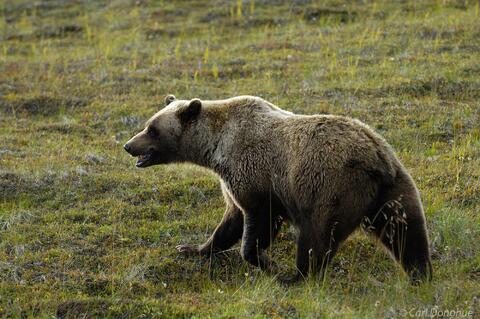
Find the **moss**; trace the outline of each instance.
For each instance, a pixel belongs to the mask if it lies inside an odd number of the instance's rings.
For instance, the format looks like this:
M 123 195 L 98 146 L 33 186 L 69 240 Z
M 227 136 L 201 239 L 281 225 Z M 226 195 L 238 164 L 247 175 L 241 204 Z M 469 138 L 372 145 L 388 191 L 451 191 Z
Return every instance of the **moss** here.
M 6 0 L 0 4 L 0 312 L 0 317 L 105 317 L 109 318 L 274 317 L 304 318 L 313 317 L 401 317 L 410 309 L 464 309 L 478 312 L 480 237 L 479 220 L 480 133 L 478 4 L 473 1 L 371 2 L 325 1 L 320 4 L 302 0 L 285 2 L 276 0 L 230 1 L 208 6 L 198 1 L 117 1 L 110 4 L 90 2 Z M 202 243 L 213 231 L 224 209 L 217 179 L 204 170 L 188 165 L 155 166 L 146 170 L 135 169 L 133 160 L 121 147 L 161 105 L 169 92 L 183 99 L 213 100 L 248 94 L 261 96 L 285 109 L 304 114 L 320 113 L 341 114 L 359 118 L 376 129 L 392 144 L 417 183 L 423 199 L 432 246 L 434 282 L 418 287 L 410 287 L 402 271 L 368 237 L 359 234 L 348 240 L 336 256 L 325 281 L 314 279 L 288 288 L 277 284 L 276 275 L 294 270 L 295 231 L 285 226 L 270 253 L 277 264 L 274 272 L 268 275 L 243 263 L 236 248 L 215 259 L 179 256 L 174 248 L 177 243 Z

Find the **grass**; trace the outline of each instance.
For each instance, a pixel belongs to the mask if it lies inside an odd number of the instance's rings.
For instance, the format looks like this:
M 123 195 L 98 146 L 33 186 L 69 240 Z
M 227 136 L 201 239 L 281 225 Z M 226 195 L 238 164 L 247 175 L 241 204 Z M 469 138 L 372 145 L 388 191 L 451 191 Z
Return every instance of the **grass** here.
M 0 3 L 0 317 L 93 317 L 143 318 L 170 317 L 383 318 L 423 317 L 419 311 L 461 310 L 472 318 L 480 316 L 480 29 L 478 1 L 369 1 L 352 3 L 345 1 L 213 1 L 209 4 L 199 1 L 43 1 L 7 0 Z M 121 147 L 161 105 L 167 92 L 182 98 L 218 99 L 244 94 L 258 95 L 290 111 L 301 113 L 335 113 L 359 118 L 380 132 L 393 146 L 416 181 L 423 199 L 430 234 L 435 281 L 418 287 L 411 287 L 400 269 L 360 231 L 349 239 L 336 257 L 325 280 L 312 280 L 286 289 L 273 278 L 241 262 L 237 248 L 222 257 L 209 260 L 179 256 L 174 248 L 177 243 L 200 243 L 207 238 L 221 218 L 223 206 L 218 180 L 206 170 L 187 165 L 158 166 L 144 170 L 135 169 L 133 161 Z M 270 254 L 284 272 L 294 268 L 294 231 L 285 226 Z

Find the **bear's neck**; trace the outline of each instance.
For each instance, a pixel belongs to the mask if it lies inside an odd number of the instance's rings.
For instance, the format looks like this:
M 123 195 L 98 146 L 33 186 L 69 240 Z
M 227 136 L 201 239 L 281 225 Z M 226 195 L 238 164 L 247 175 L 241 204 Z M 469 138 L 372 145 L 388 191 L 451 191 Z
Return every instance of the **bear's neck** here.
M 222 137 L 222 132 L 224 132 L 228 121 L 226 117 L 221 114 L 219 114 L 221 110 L 216 110 L 208 109 L 206 110 L 202 110 L 201 117 L 190 125 L 185 131 L 182 140 L 180 152 L 183 161 L 192 163 L 207 168 L 211 169 L 219 173 L 217 160 L 215 154 Z

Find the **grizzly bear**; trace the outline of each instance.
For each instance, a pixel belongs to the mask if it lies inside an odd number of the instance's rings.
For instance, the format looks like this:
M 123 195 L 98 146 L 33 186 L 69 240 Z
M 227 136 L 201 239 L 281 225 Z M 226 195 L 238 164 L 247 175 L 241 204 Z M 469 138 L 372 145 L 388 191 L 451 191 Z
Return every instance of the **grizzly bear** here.
M 295 281 L 306 276 L 309 271 L 322 273 L 342 242 L 359 226 L 375 236 L 402 266 L 413 282 L 431 279 L 432 272 L 425 218 L 418 191 L 413 180 L 385 140 L 360 121 L 338 115 L 298 115 L 285 111 L 259 97 L 241 96 L 218 101 L 178 100 L 172 94 L 165 98 L 165 107 L 148 120 L 144 129 L 124 145 L 125 150 L 133 156 L 138 156 L 136 167 L 145 167 L 159 164 L 189 162 L 208 168 L 219 176 L 226 209 L 222 220 L 208 240 L 200 245 L 178 245 L 179 252 L 209 255 L 226 250 L 242 238 L 240 253 L 243 260 L 267 270 L 269 263 L 264 251 L 271 244 L 286 219 L 298 229 Z

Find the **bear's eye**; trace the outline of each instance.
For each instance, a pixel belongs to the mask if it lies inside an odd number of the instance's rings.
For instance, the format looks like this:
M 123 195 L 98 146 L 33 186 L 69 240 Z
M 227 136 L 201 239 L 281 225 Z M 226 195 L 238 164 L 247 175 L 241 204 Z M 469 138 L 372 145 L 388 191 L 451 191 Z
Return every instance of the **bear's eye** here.
M 149 128 L 148 126 L 147 134 L 151 137 L 157 137 L 158 133 L 157 131 L 154 127 L 150 126 Z

